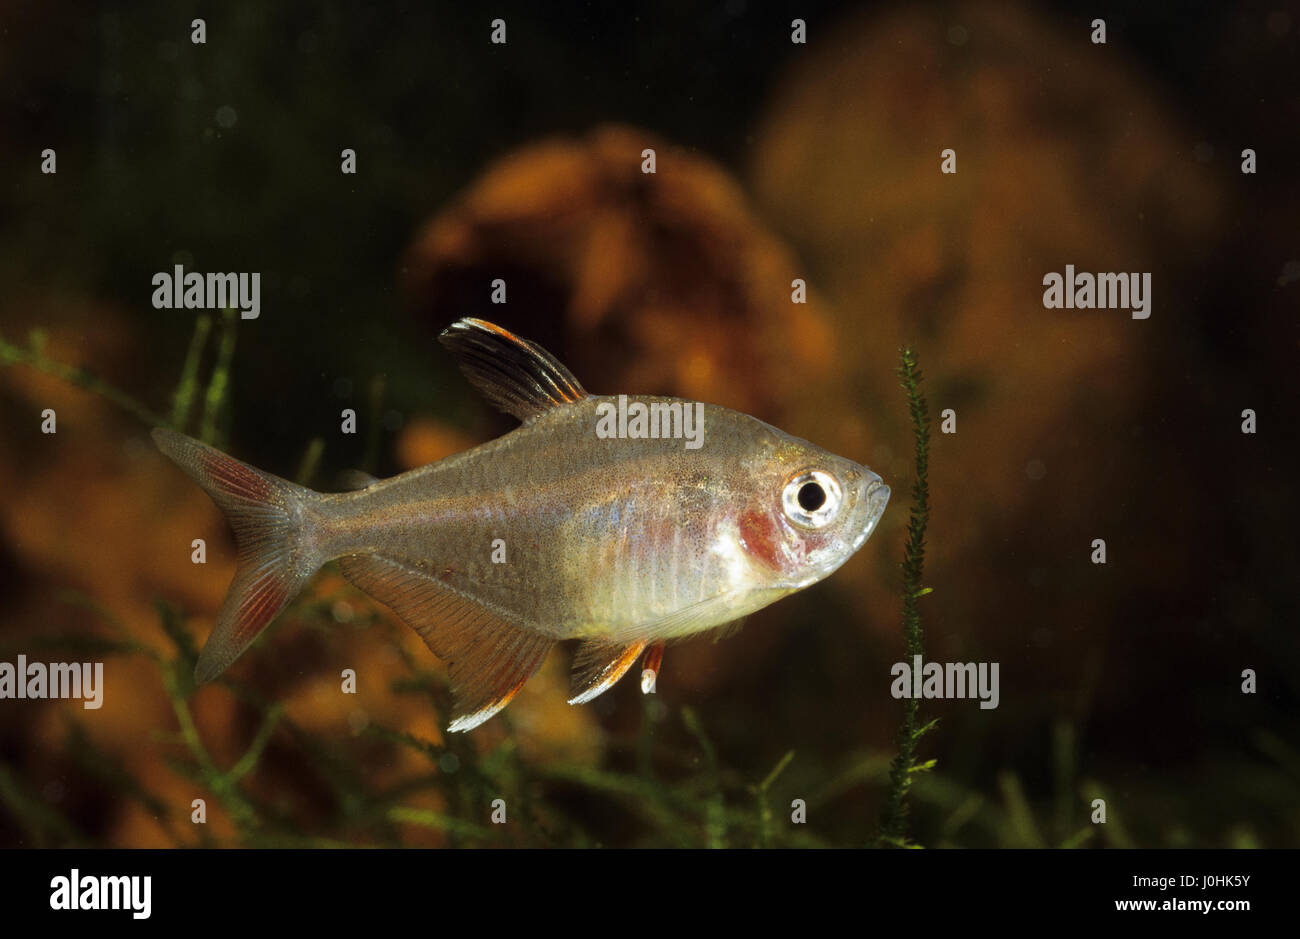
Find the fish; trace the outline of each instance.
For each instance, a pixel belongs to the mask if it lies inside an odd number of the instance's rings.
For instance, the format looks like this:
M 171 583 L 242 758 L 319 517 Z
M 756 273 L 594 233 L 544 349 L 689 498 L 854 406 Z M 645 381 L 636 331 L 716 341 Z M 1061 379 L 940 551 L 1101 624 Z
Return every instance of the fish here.
M 238 546 L 236 573 L 195 667 L 196 683 L 213 681 L 235 661 L 327 562 L 336 561 L 345 578 L 412 627 L 447 668 L 454 701 L 449 732 L 473 730 L 507 705 L 560 641 L 576 640 L 570 704 L 585 704 L 612 687 L 646 651 L 642 691 L 652 691 L 664 644 L 724 627 L 828 577 L 865 544 L 885 510 L 891 490 L 875 472 L 747 415 L 724 407 L 674 398 L 590 395 L 561 361 L 540 346 L 486 320 L 464 317 L 438 337 L 485 400 L 522 423 L 498 438 L 388 479 L 364 479 L 351 491 L 324 494 L 263 472 L 187 435 L 160 427 L 151 432 L 158 448 L 204 489 L 226 516 Z M 676 423 L 678 413 L 694 417 L 691 440 Z

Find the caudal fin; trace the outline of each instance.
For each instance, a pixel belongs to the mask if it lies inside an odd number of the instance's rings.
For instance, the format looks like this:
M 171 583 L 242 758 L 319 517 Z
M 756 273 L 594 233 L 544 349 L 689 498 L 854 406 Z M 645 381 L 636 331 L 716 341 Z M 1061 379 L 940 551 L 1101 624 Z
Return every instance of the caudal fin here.
M 156 445 L 210 495 L 233 527 L 238 546 L 238 568 L 213 629 L 199 657 L 195 672 L 197 682 L 207 682 L 223 672 L 303 587 L 323 561 L 306 536 L 311 524 L 310 506 L 320 497 L 310 490 L 258 470 L 192 438 L 159 427 L 151 432 Z

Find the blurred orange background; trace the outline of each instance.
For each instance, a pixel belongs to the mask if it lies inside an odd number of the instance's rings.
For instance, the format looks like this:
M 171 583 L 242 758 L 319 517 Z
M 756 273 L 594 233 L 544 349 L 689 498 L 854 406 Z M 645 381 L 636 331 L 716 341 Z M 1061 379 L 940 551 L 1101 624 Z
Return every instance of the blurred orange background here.
M 958 432 L 933 436 L 925 621 L 928 658 L 1001 663 L 1001 706 L 989 712 L 966 700 L 922 703 L 941 723 L 922 745 L 938 771 L 916 787 L 915 836 L 928 845 L 1094 844 L 1292 846 L 1300 842 L 1294 515 L 1297 216 L 1295 59 L 1300 13 L 1286 4 L 1226 8 L 1189 23 L 1170 6 L 1077 13 L 1057 4 L 807 5 L 808 44 L 789 43 L 789 19 L 737 4 L 707 16 L 661 4 L 633 30 L 614 12 L 562 22 L 514 4 L 508 52 L 496 60 L 477 19 L 395 21 L 331 3 L 311 13 L 234 3 L 203 47 L 158 26 L 148 4 L 72 21 L 38 7 L 16 10 L 0 58 L 7 99 L 1 329 L 9 362 L 0 372 L 0 659 L 80 660 L 104 652 L 106 703 L 0 701 L 0 844 L 701 844 L 715 788 L 736 840 L 749 838 L 751 786 L 793 749 L 772 801 L 813 800 L 807 833 L 782 830 L 778 844 L 867 844 L 902 706 L 889 696 L 889 666 L 902 657 L 898 578 L 912 470 L 912 433 L 895 371 L 902 343 L 918 350 L 932 415 L 952 408 Z M 752 617 L 738 635 L 671 646 L 654 700 L 626 681 L 588 708 L 566 705 L 568 651 L 555 654 L 507 711 L 467 738 L 444 739 L 442 666 L 387 612 L 328 569 L 217 686 L 187 687 L 185 638 L 201 644 L 233 573 L 234 545 L 215 507 L 149 444 L 147 417 L 84 382 L 91 375 L 166 419 L 195 327 L 194 313 L 151 308 L 149 275 L 172 266 L 263 272 L 262 317 L 210 326 L 188 429 L 208 415 L 219 442 L 244 462 L 327 489 L 350 467 L 390 476 L 494 437 L 513 423 L 475 398 L 433 340 L 456 317 L 483 315 L 549 347 L 596 393 L 672 394 L 738 408 L 881 472 L 895 494 L 878 534 L 830 581 Z M 1152 313 L 1044 309 L 1042 277 L 1065 269 L 1152 273 Z M 494 833 L 485 808 L 497 792 L 526 807 L 523 820 Z M 1119 831 L 1088 832 L 1088 799 L 1108 795 Z M 357 148 L 359 173 L 338 173 L 340 148 Z M 355 408 L 362 433 L 341 435 L 338 413 Z M 1108 43 L 1088 41 L 1093 15 L 1108 18 Z M 38 153 L 56 147 L 58 174 L 40 175 Z M 1244 668 L 1259 671 L 1259 694 L 1240 693 Z M 190 823 L 194 798 L 211 804 L 205 827 Z M 228 343 L 229 388 L 211 390 Z M 208 564 L 191 564 L 191 539 L 206 539 Z M 1239 171 L 1244 147 L 1258 151 L 1259 173 Z M 356 696 L 339 693 L 343 668 L 359 675 Z M 1242 409 L 1258 412 L 1258 434 L 1240 433 Z M 1091 564 L 1092 539 L 1107 540 L 1108 564 Z M 507 281 L 508 303 L 489 302 L 493 279 Z M 40 433 L 45 408 L 57 411 L 58 434 Z M 943 149 L 955 149 L 957 173 L 939 172 Z M 656 150 L 657 173 L 642 173 L 643 149 Z M 807 303 L 790 302 L 795 279 L 807 282 Z

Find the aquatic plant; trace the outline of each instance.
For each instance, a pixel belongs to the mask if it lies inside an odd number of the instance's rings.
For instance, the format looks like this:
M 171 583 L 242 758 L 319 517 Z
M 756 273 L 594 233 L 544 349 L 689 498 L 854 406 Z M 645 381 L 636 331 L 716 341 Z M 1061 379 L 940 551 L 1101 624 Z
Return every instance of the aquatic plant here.
M 923 633 L 918 601 L 932 590 L 921 586 L 924 568 L 925 534 L 929 518 L 928 462 L 929 452 L 929 415 L 927 402 L 921 389 L 923 378 L 915 352 L 908 346 L 900 351 L 899 377 L 906 394 L 914 438 L 915 477 L 913 481 L 906 543 L 902 565 L 903 579 L 902 600 L 906 661 L 923 656 Z M 919 725 L 919 698 L 904 698 L 904 715 L 896 738 L 897 754 L 890 767 L 888 790 L 881 812 L 880 831 L 876 843 L 880 846 L 909 847 L 907 796 L 916 775 L 933 769 L 936 761 L 917 762 L 916 750 L 919 739 L 935 725 L 935 720 Z
M 595 763 L 561 755 L 540 760 L 523 752 L 509 711 L 500 716 L 504 734 L 435 740 L 373 718 L 345 733 L 308 727 L 294 718 L 290 700 L 272 700 L 252 682 L 224 676 L 211 690 L 230 719 L 217 734 L 194 703 L 195 637 L 184 613 L 167 603 L 153 605 L 164 643 L 143 638 L 96 598 L 65 591 L 60 597 L 70 610 L 91 613 L 103 630 L 5 636 L 0 658 L 49 650 L 96 657 L 125 656 L 148 662 L 170 711 L 170 725 L 147 729 L 135 745 L 149 753 L 145 771 L 101 740 L 78 710 L 63 713 L 63 740 L 45 739 L 42 752 L 73 785 L 101 792 L 86 811 L 49 798 L 29 766 L 0 763 L 0 807 L 18 844 L 69 846 L 118 844 L 105 822 L 105 805 L 142 812 L 156 829 L 149 842 L 188 846 L 534 846 L 821 847 L 868 843 L 883 846 L 981 846 L 1187 844 L 1214 839 L 1178 826 L 1161 828 L 1158 814 L 1130 807 L 1164 805 L 1168 790 L 1129 782 L 1124 807 L 1111 798 L 1107 825 L 1090 824 L 1082 807 L 1115 791 L 1079 770 L 1082 761 L 1076 725 L 1058 721 L 1051 733 L 1054 791 L 1039 803 L 1013 769 L 1000 770 L 993 793 L 935 771 L 935 760 L 919 760 L 918 744 L 935 722 L 922 723 L 916 699 L 905 699 L 894 753 L 865 745 L 830 761 L 779 747 L 769 769 L 737 770 L 709 732 L 710 718 L 697 707 L 672 712 L 657 696 L 639 696 L 640 718 L 631 733 L 608 732 Z M 32 367 L 84 388 L 149 425 L 194 426 L 211 439 L 227 428 L 237 318 L 228 314 L 215 321 L 199 316 L 165 417 L 92 374 L 49 358 L 40 333 L 23 346 L 0 340 L 0 364 Z M 928 503 L 929 416 L 916 354 L 904 349 L 900 371 L 915 440 L 915 474 L 902 569 L 902 621 L 906 655 L 922 654 L 922 599 Z M 367 642 L 387 642 L 405 629 L 361 600 L 339 577 L 325 574 L 283 614 L 295 629 L 338 642 L 361 630 Z M 393 700 L 415 700 L 445 726 L 451 699 L 443 671 L 394 640 L 401 667 L 385 688 Z M 1220 791 L 1234 793 L 1235 780 L 1257 780 L 1255 796 L 1285 804 L 1300 756 L 1276 736 L 1259 736 L 1258 749 L 1277 768 L 1220 779 Z M 840 824 L 880 792 L 879 832 L 867 837 L 867 824 Z M 1251 823 L 1232 818 L 1223 843 L 1245 846 L 1265 840 Z M 296 477 L 308 483 L 321 463 L 324 445 L 318 437 L 307 444 Z M 809 824 L 792 824 L 786 807 L 796 798 L 806 804 Z M 194 798 L 208 802 L 209 825 L 190 824 Z M 375 771 L 398 763 L 403 753 L 415 756 L 395 779 Z M 507 823 L 493 824 L 491 806 L 500 798 L 510 807 Z M 205 382 L 200 365 L 215 333 L 219 341 Z M 340 600 L 361 610 L 344 624 L 334 615 Z M 384 388 L 373 382 L 370 405 L 378 412 Z M 924 837 L 916 840 L 911 828 L 914 808 Z M 1243 788 L 1237 804 L 1253 804 Z

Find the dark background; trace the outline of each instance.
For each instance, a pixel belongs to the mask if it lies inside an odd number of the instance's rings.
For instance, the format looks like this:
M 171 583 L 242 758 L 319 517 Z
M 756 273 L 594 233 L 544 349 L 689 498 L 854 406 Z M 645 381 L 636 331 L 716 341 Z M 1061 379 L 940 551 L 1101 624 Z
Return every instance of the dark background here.
M 439 739 L 440 668 L 419 643 L 327 572 L 217 689 L 184 687 L 185 635 L 201 640 L 227 584 L 233 551 L 213 508 L 148 448 L 144 421 L 24 363 L 0 371 L 0 571 L 5 659 L 83 640 L 145 642 L 162 658 L 110 652 L 106 709 L 0 701 L 0 842 L 7 844 L 339 843 L 744 844 L 757 837 L 755 785 L 792 749 L 796 755 L 771 788 L 775 843 L 852 845 L 871 841 L 901 705 L 888 696 L 888 666 L 903 656 L 897 595 L 912 441 L 893 371 L 901 341 L 916 345 L 934 412 L 957 409 L 958 435 L 935 438 L 926 631 L 934 658 L 1001 662 L 1001 707 L 924 701 L 921 714 L 943 718 L 920 750 L 939 764 L 914 790 L 914 835 L 922 845 L 1296 845 L 1300 840 L 1294 520 L 1297 213 L 1300 11 L 1294 4 L 1011 5 L 691 4 L 454 7 L 145 3 L 0 6 L 0 336 L 22 350 L 40 329 L 50 358 L 87 370 L 165 416 L 195 327 L 193 312 L 152 309 L 152 274 L 172 269 L 262 272 L 261 319 L 238 324 L 227 393 L 216 395 L 216 439 L 244 461 L 292 477 L 313 438 L 325 447 L 309 478 L 322 489 L 351 466 L 389 474 L 501 433 L 511 424 L 476 400 L 433 339 L 456 316 L 485 315 L 548 345 L 596 392 L 678 393 L 741 408 L 881 471 L 896 493 L 879 533 L 832 581 L 753 617 L 736 637 L 669 648 L 657 699 L 644 703 L 629 680 L 586 710 L 564 706 L 563 656 L 503 715 L 466 740 Z M 1070 263 L 1085 271 L 1153 271 L 1153 315 L 1042 309 L 1041 277 Z M 496 792 L 530 807 L 505 833 L 456 827 L 483 825 Z M 253 745 L 258 760 L 231 797 L 214 780 Z M 335 692 L 342 667 L 376 676 L 355 704 Z M 216 798 L 212 823 L 197 836 L 187 821 L 192 797 Z M 179 702 L 191 701 L 202 749 L 177 736 Z M 189 539 L 207 536 L 214 564 L 189 565 Z M 1089 802 L 1102 796 L 1112 817 L 1105 828 L 1088 824 Z M 808 309 L 790 307 L 789 281 L 809 280 Z M 653 182 L 639 174 L 642 145 L 660 152 Z M 223 331 L 218 323 L 200 361 L 205 384 Z M 793 798 L 811 804 L 805 830 L 787 824 Z M 362 417 L 356 438 L 337 432 L 344 406 Z M 940 148 L 957 149 L 958 175 L 938 174 Z M 39 434 L 42 408 L 59 409 L 58 436 Z M 488 303 L 491 278 L 507 278 L 509 304 Z M 491 17 L 508 21 L 508 44 L 488 44 Z M 789 43 L 792 17 L 808 21 L 808 45 Z M 358 174 L 339 174 L 342 148 L 358 151 Z M 58 174 L 38 172 L 43 148 L 58 150 Z M 1107 45 L 1088 42 L 1094 16 L 1107 20 Z M 1257 150 L 1258 174 L 1239 173 L 1242 148 Z M 1095 537 L 1107 539 L 1107 566 L 1088 562 Z M 1242 408 L 1258 412 L 1259 433 L 1240 434 Z M 1259 693 L 1241 694 L 1241 669 L 1258 671 Z M 206 18 L 207 44 L 190 44 L 193 17 Z M 445 821 L 402 816 L 411 804 Z

